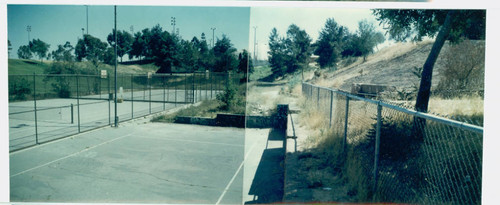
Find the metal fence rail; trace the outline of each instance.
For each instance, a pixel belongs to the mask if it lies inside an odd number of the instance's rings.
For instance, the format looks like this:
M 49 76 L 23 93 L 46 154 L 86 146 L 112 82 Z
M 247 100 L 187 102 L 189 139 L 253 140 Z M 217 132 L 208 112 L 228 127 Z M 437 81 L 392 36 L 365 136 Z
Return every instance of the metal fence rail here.
M 25 75 L 9 75 L 9 120 L 10 152 L 100 127 L 113 125 L 114 119 L 114 98 L 118 98 L 117 113 L 120 122 L 140 117 L 170 109 L 182 104 L 190 104 L 216 98 L 217 94 L 222 92 L 231 79 L 234 83 L 239 82 L 241 75 L 236 74 L 205 72 L 193 73 L 153 74 L 146 75 L 130 74 L 117 75 L 117 85 L 118 93 L 114 96 L 115 85 L 113 76 L 87 75 L 45 75 L 41 74 Z
M 307 83 L 302 83 L 302 92 L 308 101 L 307 104 L 314 106 L 319 112 L 324 114 L 324 118 L 332 132 L 332 137 L 343 137 L 344 150 L 352 153 L 343 156 L 350 156 L 355 155 L 360 162 L 359 168 L 363 174 L 365 188 L 371 196 L 365 200 L 377 202 L 440 204 L 481 204 L 482 152 L 483 128 L 478 126 L 404 108 L 380 101 L 364 98 L 341 91 L 317 86 Z

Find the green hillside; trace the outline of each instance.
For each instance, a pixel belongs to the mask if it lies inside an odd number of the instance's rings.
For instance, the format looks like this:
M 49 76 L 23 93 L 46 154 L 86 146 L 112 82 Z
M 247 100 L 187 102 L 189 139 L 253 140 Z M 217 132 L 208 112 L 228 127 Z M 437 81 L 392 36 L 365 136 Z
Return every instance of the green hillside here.
M 15 75 L 24 74 L 28 74 L 30 75 L 34 73 L 39 74 L 43 74 L 45 69 L 51 65 L 52 61 L 46 61 L 42 62 L 35 60 L 8 59 L 8 74 L 10 75 L 17 74 Z M 153 64 L 149 64 L 137 65 L 136 64 L 130 65 L 125 65 L 119 64 L 117 70 L 118 73 L 139 74 L 145 74 L 148 72 L 154 72 L 159 68 Z M 82 70 L 88 71 L 82 73 L 89 73 L 89 70 L 95 70 L 95 67 L 91 63 L 87 62 L 78 62 L 77 67 Z M 108 73 L 112 73 L 114 70 L 114 66 L 109 65 L 105 64 L 101 64 L 98 68 L 98 70 L 108 70 Z

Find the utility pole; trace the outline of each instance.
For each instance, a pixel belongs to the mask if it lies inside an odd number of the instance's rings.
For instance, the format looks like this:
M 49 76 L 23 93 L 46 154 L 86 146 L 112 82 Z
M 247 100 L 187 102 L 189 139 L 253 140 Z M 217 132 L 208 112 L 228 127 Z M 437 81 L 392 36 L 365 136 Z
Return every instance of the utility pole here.
M 115 41 L 114 50 L 115 57 L 114 74 L 114 85 L 115 83 L 114 90 L 114 105 L 115 123 L 115 127 L 118 127 L 118 123 L 117 106 L 117 39 L 116 41 L 117 37 L 117 17 L 116 4 L 114 7 L 114 37 Z
M 256 44 L 257 46 L 256 39 L 256 32 L 257 26 L 253 26 L 254 30 L 254 42 L 253 55 L 253 59 L 256 60 Z
M 175 35 L 175 31 L 176 19 L 175 17 L 171 17 L 171 25 L 173 26 L 172 33 L 173 34 Z
M 214 41 L 215 37 L 214 39 L 214 32 L 216 28 L 214 27 L 211 28 L 211 29 L 213 33 L 212 40 L 212 48 L 215 46 Z
M 30 41 L 30 38 L 31 26 L 29 25 L 27 26 L 28 38 L 28 45 Z

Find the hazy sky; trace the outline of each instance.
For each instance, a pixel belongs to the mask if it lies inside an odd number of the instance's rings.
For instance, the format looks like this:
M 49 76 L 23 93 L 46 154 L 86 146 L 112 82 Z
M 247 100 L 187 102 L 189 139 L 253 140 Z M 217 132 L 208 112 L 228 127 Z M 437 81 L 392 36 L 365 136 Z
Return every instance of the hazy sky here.
M 314 43 L 318 38 L 319 34 L 328 18 L 334 18 L 337 23 L 348 28 L 350 32 L 355 32 L 358 26 L 358 22 L 364 19 L 374 23 L 378 31 L 380 31 L 385 34 L 385 32 L 379 25 L 372 13 L 370 9 L 358 9 L 336 8 L 297 8 L 275 7 L 256 7 L 251 8 L 250 29 L 251 27 L 250 41 L 251 45 L 249 49 L 253 53 L 254 31 L 254 26 L 257 26 L 256 32 L 256 36 L 258 48 L 257 50 L 259 59 L 263 59 L 267 58 L 267 54 L 268 48 L 267 44 L 269 35 L 273 27 L 276 27 L 280 35 L 285 36 L 289 25 L 293 23 L 306 31 L 313 40 Z
M 223 34 L 227 35 L 237 49 L 246 49 L 248 45 L 248 35 L 250 8 L 246 7 L 206 7 L 154 6 L 117 6 L 117 30 L 125 30 L 129 32 L 132 25 L 134 32 L 160 24 L 163 29 L 172 32 L 171 17 L 176 17 L 176 27 L 183 39 L 190 40 L 195 36 L 200 37 L 203 31 L 206 35 L 207 40 L 212 40 L 212 32 L 210 28 L 215 27 L 215 39 L 221 38 Z M 82 37 L 82 28 L 86 28 L 86 6 L 80 5 L 8 5 L 7 21 L 8 31 L 8 38 L 12 44 L 11 58 L 17 58 L 17 49 L 22 45 L 27 45 L 28 39 L 27 25 L 31 26 L 30 39 L 38 38 L 50 44 L 50 50 L 56 49 L 58 44 L 63 44 L 68 40 L 74 47 L 78 38 Z M 106 38 L 114 26 L 114 6 L 94 6 L 88 6 L 88 29 L 90 35 L 97 37 L 106 42 Z

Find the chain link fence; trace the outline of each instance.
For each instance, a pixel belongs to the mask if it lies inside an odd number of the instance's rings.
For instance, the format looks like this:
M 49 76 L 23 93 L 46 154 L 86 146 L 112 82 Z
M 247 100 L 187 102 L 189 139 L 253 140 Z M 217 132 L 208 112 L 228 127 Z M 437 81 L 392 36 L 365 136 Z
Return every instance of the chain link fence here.
M 322 113 L 332 132 L 332 137 L 342 137 L 344 155 L 339 155 L 347 158 L 343 175 L 347 177 L 348 183 L 357 187 L 357 193 L 349 191 L 359 199 L 365 202 L 413 203 L 422 204 L 481 204 L 482 152 L 483 129 L 479 126 L 437 116 L 418 112 L 377 100 L 368 99 L 337 90 L 315 86 L 307 83 L 302 83 L 302 92 L 307 100 L 307 105 L 314 106 Z
M 113 125 L 115 113 L 114 107 L 115 98 L 117 102 L 117 115 L 120 122 L 140 117 L 174 108 L 181 104 L 190 104 L 206 100 L 215 99 L 218 94 L 224 91 L 230 80 L 234 83 L 239 83 L 242 75 L 236 74 L 205 72 L 197 72 L 193 73 L 151 74 L 121 74 L 117 76 L 116 88 L 117 92 L 115 96 L 115 88 L 114 76 L 88 75 L 43 75 L 39 74 L 27 75 L 9 75 L 8 85 L 9 91 L 9 139 L 10 152 L 101 127 Z

